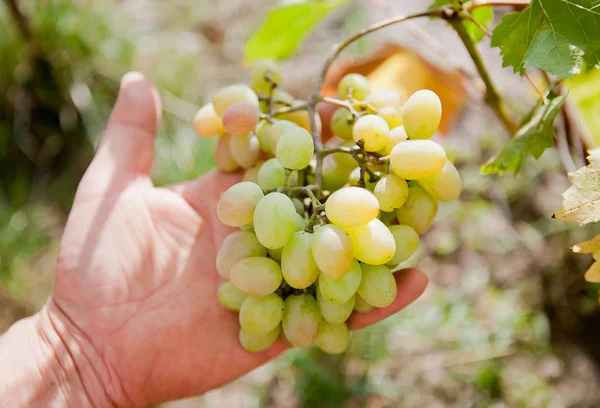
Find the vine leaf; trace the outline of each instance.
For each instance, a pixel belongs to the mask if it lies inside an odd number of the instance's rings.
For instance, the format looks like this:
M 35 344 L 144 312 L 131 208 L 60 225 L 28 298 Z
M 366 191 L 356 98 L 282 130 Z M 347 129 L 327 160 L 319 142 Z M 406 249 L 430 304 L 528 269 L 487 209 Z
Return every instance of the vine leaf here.
M 600 147 L 590 151 L 588 157 L 589 165 L 578 170 L 574 173 L 569 174 L 572 185 L 563 195 L 563 202 L 561 206 L 554 216 L 557 219 L 565 221 L 575 221 L 582 225 L 599 221 L 600 219 Z M 577 252 L 587 253 L 594 252 L 596 246 L 600 251 L 600 236 L 575 246 L 573 250 Z
M 586 272 L 584 276 L 585 280 L 592 283 L 600 283 L 600 262 L 595 261 Z
M 519 129 L 515 135 L 504 147 L 498 156 L 492 159 L 480 169 L 483 174 L 502 174 L 507 171 L 511 171 L 516 174 L 520 169 L 523 159 L 527 156 L 532 156 L 538 159 L 546 149 L 553 146 L 555 134 L 553 123 L 565 100 L 566 95 L 557 96 L 555 95 L 550 95 L 546 103 L 540 102 L 534 108 L 525 118 L 521 124 Z
M 502 47 L 503 66 L 512 66 L 514 71 L 523 75 L 527 67 L 537 67 L 561 78 L 569 77 L 580 72 L 584 60 L 592 66 L 600 66 L 600 0 L 533 0 L 522 12 L 510 13 L 503 17 L 500 24 L 493 30 L 492 47 Z
M 572 247 L 573 252 L 578 253 L 594 253 L 600 251 L 600 235 L 596 235 L 596 236 L 589 240 L 578 244 Z
M 286 58 L 294 53 L 315 25 L 332 11 L 349 1 L 347 0 L 327 0 L 325 1 L 310 1 L 275 7 L 270 11 L 262 24 L 245 45 L 245 62 L 249 63 L 264 59 L 273 59 L 278 60 Z

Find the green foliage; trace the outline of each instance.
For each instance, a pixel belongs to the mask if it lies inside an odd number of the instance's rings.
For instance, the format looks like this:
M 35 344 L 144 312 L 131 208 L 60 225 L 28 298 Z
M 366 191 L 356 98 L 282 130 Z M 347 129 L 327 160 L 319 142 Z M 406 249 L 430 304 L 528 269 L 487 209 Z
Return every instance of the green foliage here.
M 576 103 L 580 113 L 586 124 L 590 132 L 592 138 L 596 146 L 600 145 L 600 115 L 597 114 L 600 112 L 600 70 L 588 68 L 572 78 L 564 81 L 570 96 Z
M 600 12 L 598 8 L 599 0 L 534 0 L 523 11 L 509 14 L 503 17 L 500 24 L 493 30 L 492 47 L 502 47 L 503 66 L 512 66 L 514 71 L 523 75 L 527 67 L 537 67 L 561 78 L 569 77 L 580 72 L 584 60 L 592 66 L 600 65 Z
M 552 147 L 555 135 L 553 124 L 555 118 L 564 103 L 566 96 L 561 96 L 551 95 L 546 102 L 540 101 L 536 107 L 525 118 L 516 134 L 504 147 L 498 156 L 494 158 L 487 164 L 483 166 L 481 170 L 483 174 L 502 174 L 507 171 L 518 172 L 525 157 L 530 156 L 538 159 L 546 149 Z
M 494 14 L 493 7 L 480 7 L 471 12 L 471 17 L 486 29 L 493 20 Z M 468 34 L 474 42 L 479 42 L 484 38 L 485 34 L 477 25 L 470 21 L 464 19 L 463 24 Z M 454 1 L 448 0 L 436 0 L 428 7 L 431 9 L 445 6 L 452 5 Z M 459 3 L 464 3 L 464 1 L 459 1 Z
M 261 26 L 247 42 L 245 48 L 245 61 L 249 63 L 264 59 L 273 59 L 278 60 L 286 58 L 293 54 L 309 33 L 314 26 L 332 11 L 349 1 L 347 0 L 327 0 L 325 1 L 307 1 L 303 3 L 276 7 L 270 11 L 267 17 Z

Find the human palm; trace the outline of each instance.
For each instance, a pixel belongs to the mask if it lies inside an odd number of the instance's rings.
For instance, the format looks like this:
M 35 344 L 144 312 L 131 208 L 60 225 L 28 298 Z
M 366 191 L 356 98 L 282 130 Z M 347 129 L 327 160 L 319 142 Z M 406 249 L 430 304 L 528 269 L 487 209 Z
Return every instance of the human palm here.
M 123 81 L 120 95 L 94 160 L 80 184 L 61 245 L 55 288 L 50 304 L 76 333 L 74 337 L 90 343 L 99 357 L 94 368 L 110 399 L 118 406 L 142 406 L 167 400 L 201 393 L 232 380 L 274 357 L 288 346 L 280 340 L 268 350 L 257 354 L 250 354 L 242 349 L 237 340 L 239 327 L 237 315 L 219 306 L 216 295 L 220 279 L 215 266 L 216 253 L 222 241 L 231 230 L 220 223 L 216 216 L 216 204 L 222 192 L 240 179 L 238 174 L 228 175 L 214 172 L 193 181 L 163 188 L 154 187 L 148 175 L 152 162 L 155 132 L 160 115 L 160 103 L 154 89 L 140 74 L 128 74 Z M 399 291 L 393 306 L 366 314 L 353 316 L 350 321 L 351 328 L 359 328 L 388 316 L 412 301 L 421 294 L 427 283 L 425 276 L 416 270 L 407 270 L 397 275 Z

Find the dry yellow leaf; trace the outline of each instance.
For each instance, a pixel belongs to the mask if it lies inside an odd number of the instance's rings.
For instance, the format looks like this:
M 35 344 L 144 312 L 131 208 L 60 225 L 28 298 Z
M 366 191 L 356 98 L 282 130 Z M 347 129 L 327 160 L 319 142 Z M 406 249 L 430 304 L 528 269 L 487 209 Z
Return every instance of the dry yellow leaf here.
M 588 282 L 595 283 L 600 283 L 600 262 L 594 262 L 586 272 L 584 276 L 586 281 Z

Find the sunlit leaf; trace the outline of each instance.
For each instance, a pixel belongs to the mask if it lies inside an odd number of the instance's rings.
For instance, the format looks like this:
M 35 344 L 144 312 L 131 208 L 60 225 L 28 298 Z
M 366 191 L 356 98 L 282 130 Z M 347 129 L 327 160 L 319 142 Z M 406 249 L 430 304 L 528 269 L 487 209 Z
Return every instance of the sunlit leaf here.
M 594 262 L 586 272 L 584 276 L 585 280 L 592 283 L 600 283 L 600 262 Z

